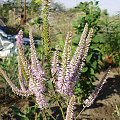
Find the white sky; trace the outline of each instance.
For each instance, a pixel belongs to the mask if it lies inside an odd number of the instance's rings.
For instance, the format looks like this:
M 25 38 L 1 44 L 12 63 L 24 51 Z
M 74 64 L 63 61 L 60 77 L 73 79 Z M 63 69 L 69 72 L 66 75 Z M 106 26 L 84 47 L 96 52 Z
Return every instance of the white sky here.
M 105 9 L 107 9 L 109 14 L 112 15 L 117 14 L 120 10 L 120 0 L 97 0 L 99 1 L 99 5 L 102 10 Z M 91 1 L 89 0 L 53 0 L 56 2 L 60 2 L 64 4 L 66 8 L 70 8 L 74 7 L 81 2 L 87 1 Z

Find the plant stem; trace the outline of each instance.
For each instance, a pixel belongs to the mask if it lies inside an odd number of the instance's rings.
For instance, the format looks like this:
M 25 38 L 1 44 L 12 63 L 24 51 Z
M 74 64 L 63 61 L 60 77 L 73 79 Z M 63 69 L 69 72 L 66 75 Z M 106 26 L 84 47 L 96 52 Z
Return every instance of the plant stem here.
M 57 100 L 58 104 L 60 108 L 60 110 L 62 114 L 63 119 L 65 119 L 64 113 L 60 102 L 57 98 Z
M 81 111 L 80 113 L 79 111 L 79 113 L 75 119 L 76 120 L 77 120 L 77 119 L 84 110 L 85 110 L 86 106 L 84 106 L 84 107 Z
M 64 113 L 62 107 L 62 106 L 60 102 L 57 94 L 55 90 L 55 87 L 53 81 L 52 82 L 54 93 L 57 97 L 57 99 L 56 99 L 61 112 L 63 120 L 64 119 L 65 119 Z
M 42 110 L 43 116 L 43 120 L 47 120 L 45 113 L 45 109 Z
M 35 112 L 35 120 L 37 120 L 38 116 L 37 112 L 36 114 Z
M 56 119 L 48 110 L 47 113 L 55 120 L 56 120 Z M 50 109 L 50 108 L 49 107 L 49 109 Z

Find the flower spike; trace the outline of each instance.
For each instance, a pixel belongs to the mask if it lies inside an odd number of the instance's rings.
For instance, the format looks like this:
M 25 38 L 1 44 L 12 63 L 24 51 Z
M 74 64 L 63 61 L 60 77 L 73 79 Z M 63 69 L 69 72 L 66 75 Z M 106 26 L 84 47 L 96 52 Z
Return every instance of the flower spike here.
M 74 107 L 76 99 L 75 95 L 73 95 L 70 100 L 67 108 L 66 119 L 64 120 L 73 120 L 73 118 L 74 112 L 73 114 L 74 110 L 73 112 L 74 108 Z
M 59 49 L 58 48 L 60 47 L 57 46 L 55 51 L 53 57 L 51 65 L 51 69 L 52 77 L 56 77 L 54 76 L 58 77 L 59 69 L 60 68 L 59 61 Z
M 3 71 L 1 67 L 0 66 L 0 71 L 6 80 L 8 84 L 9 84 L 12 89 L 12 91 L 16 94 L 20 96 L 21 94 L 21 96 L 25 96 L 27 97 L 33 94 L 28 90 L 24 91 L 23 92 L 20 88 L 19 90 L 8 77 L 4 71 Z
M 85 41 L 83 54 L 80 64 L 78 67 L 78 69 L 76 75 L 73 80 L 74 82 L 75 84 L 76 82 L 79 78 L 83 67 L 84 67 L 86 58 L 87 56 L 90 45 L 92 37 L 93 37 L 93 29 L 91 28 Z
M 84 28 L 83 32 L 81 36 L 79 44 L 70 62 L 70 76 L 71 82 L 72 80 L 75 84 L 77 80 L 78 80 L 80 72 L 81 72 L 83 65 L 83 56 L 84 58 L 87 51 L 89 48 L 88 46 L 87 48 L 88 44 L 87 46 L 87 41 L 88 41 L 92 40 L 87 38 L 89 38 L 88 31 L 88 24 L 86 24 Z M 90 31 L 89 33 L 91 33 Z
M 61 94 L 68 95 L 72 95 L 70 88 L 71 90 L 71 81 L 67 80 L 69 77 L 69 72 L 70 66 L 69 65 L 70 61 L 71 47 L 71 41 L 72 35 L 70 31 L 67 35 L 66 39 L 63 53 L 62 57 L 62 61 L 58 76 L 58 80 L 56 82 L 56 87 L 57 91 L 61 93 Z
M 32 33 L 31 29 L 29 34 L 30 36 L 30 43 L 31 59 L 31 64 L 32 65 L 28 64 L 28 62 L 25 57 L 24 53 L 23 44 L 23 34 L 22 30 L 20 30 L 16 38 L 16 44 L 18 48 L 18 74 L 19 82 L 21 89 L 18 89 L 7 76 L 3 70 L 1 68 L 0 71 L 3 75 L 6 80 L 11 87 L 13 92 L 17 94 L 18 95 L 20 95 L 28 97 L 30 95 L 34 95 L 36 97 L 36 101 L 38 104 L 39 108 L 44 109 L 42 108 L 47 107 L 47 102 L 44 97 L 43 95 L 45 91 L 45 86 L 44 84 L 45 80 L 44 75 L 45 77 L 44 72 L 40 64 L 36 55 L 36 52 L 33 39 L 32 34 Z M 24 81 L 25 83 L 23 74 L 22 70 L 22 66 L 28 78 L 29 82 L 29 83 L 28 87 L 25 86 L 24 83 Z M 29 88 L 27 89 L 25 88 Z
M 108 73 L 109 74 L 111 67 L 111 65 L 107 70 L 105 74 L 102 79 L 98 85 L 92 93 L 84 102 L 85 106 L 84 104 L 85 107 L 90 107 L 91 106 L 98 95 L 100 91 L 105 83 L 107 78 Z

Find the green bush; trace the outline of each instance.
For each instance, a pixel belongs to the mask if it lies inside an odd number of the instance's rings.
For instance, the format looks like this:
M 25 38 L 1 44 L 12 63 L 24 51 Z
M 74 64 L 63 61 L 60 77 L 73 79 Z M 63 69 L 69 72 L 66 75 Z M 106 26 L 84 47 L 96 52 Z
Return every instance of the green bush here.
M 95 28 L 94 29 L 94 37 L 91 44 L 88 54 L 87 58 L 86 59 L 85 65 L 82 71 L 80 80 L 77 83 L 75 87 L 75 93 L 78 97 L 79 102 L 85 98 L 93 88 L 93 81 L 95 81 L 97 79 L 95 75 L 101 70 L 101 66 L 100 64 L 102 60 L 102 50 L 101 52 L 100 47 L 103 43 L 100 38 L 101 37 L 98 33 L 100 29 L 99 23 L 101 14 L 101 11 L 98 5 L 98 2 L 92 3 L 94 2 L 86 2 L 82 3 L 82 1 L 77 7 L 78 10 L 79 8 L 82 15 L 78 19 L 78 20 L 73 22 L 73 27 L 75 28 L 76 32 L 76 36 L 73 41 L 73 44 L 76 45 L 77 45 L 80 38 L 79 37 L 83 29 L 85 24 L 88 23 L 89 27 Z
M 105 55 L 111 56 L 115 65 L 116 66 L 120 66 L 120 54 L 119 56 L 120 52 L 120 15 L 112 16 L 114 17 L 109 17 L 108 13 L 107 15 L 104 15 L 102 16 L 103 20 L 102 18 L 100 25 L 101 23 L 101 26 L 102 30 L 101 30 L 104 40 L 103 38 L 104 45 L 101 46 L 101 49 L 103 49 L 104 56 Z

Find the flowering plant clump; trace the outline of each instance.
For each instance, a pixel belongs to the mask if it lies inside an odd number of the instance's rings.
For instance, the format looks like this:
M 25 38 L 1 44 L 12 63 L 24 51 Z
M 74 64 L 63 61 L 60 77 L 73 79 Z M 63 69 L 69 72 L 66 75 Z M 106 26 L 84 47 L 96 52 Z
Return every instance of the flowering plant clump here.
M 62 118 L 66 120 L 70 120 L 74 119 L 74 109 L 76 102 L 76 97 L 74 94 L 73 90 L 76 83 L 78 81 L 88 53 L 89 48 L 93 34 L 93 28 L 89 29 L 87 23 L 86 23 L 77 48 L 73 56 L 71 58 L 71 51 L 72 33 L 68 32 L 65 42 L 64 48 L 61 62 L 59 59 L 59 51 L 57 46 L 55 53 L 54 51 L 53 59 L 51 60 L 50 52 L 49 35 L 48 13 L 48 0 L 45 0 L 44 11 L 46 15 L 45 16 L 43 20 L 43 43 L 45 55 L 49 65 L 48 71 L 50 71 L 51 72 L 46 72 L 43 68 L 39 61 L 37 56 L 33 38 L 32 35 L 32 29 L 29 25 L 30 29 L 29 31 L 30 51 L 30 61 L 26 59 L 24 52 L 23 41 L 23 32 L 24 31 L 20 30 L 16 38 L 16 45 L 18 50 L 18 54 L 17 58 L 18 62 L 18 76 L 20 87 L 20 88 L 16 87 L 14 83 L 9 78 L 2 68 L 0 66 L 0 71 L 8 83 L 11 87 L 13 92 L 18 95 L 27 97 L 32 96 L 34 96 L 37 104 L 39 108 L 43 111 L 48 108 L 49 109 L 50 108 L 49 101 L 46 97 L 49 92 L 46 88 L 47 79 L 46 75 L 51 77 L 49 78 L 53 84 L 53 90 L 55 94 L 61 111 L 62 117 Z M 101 89 L 106 81 L 106 77 L 110 69 L 109 68 L 100 83 L 89 97 L 84 102 L 84 108 L 87 107 L 91 106 L 98 94 Z M 67 101 L 67 108 L 66 117 L 63 115 L 65 115 L 61 104 L 59 99 L 59 95 L 64 98 L 68 98 Z M 53 115 L 49 113 L 51 117 L 55 120 L 56 120 L 56 118 L 52 116 Z M 78 115 L 76 118 L 80 115 L 78 113 Z M 45 74 L 48 73 L 50 74 Z
M 23 34 L 22 30 L 20 30 L 16 38 L 16 43 L 18 50 L 18 76 L 20 85 L 20 89 L 16 88 L 14 84 L 12 82 L 5 74 L 1 68 L 1 71 L 5 77 L 7 81 L 12 88 L 13 92 L 17 94 L 18 95 L 26 96 L 27 97 L 31 95 L 35 95 L 36 97 L 36 102 L 38 103 L 39 107 L 39 108 L 43 108 L 43 107 L 47 106 L 47 103 L 42 93 L 44 93 L 45 89 L 44 82 L 45 80 L 44 75 L 44 71 L 42 69 L 41 65 L 40 65 L 38 60 L 36 56 L 36 52 L 33 40 L 31 31 L 30 32 L 30 42 L 31 58 L 31 64 L 29 63 L 28 62 L 26 58 L 25 58 L 23 45 L 22 41 L 23 43 Z M 22 73 L 23 69 L 26 74 L 26 77 L 27 75 L 29 82 L 27 87 L 25 83 L 27 82 L 24 77 L 24 74 Z
M 90 44 L 93 32 L 93 29 L 88 30 L 88 25 L 86 24 L 83 32 L 78 46 L 72 58 L 70 56 L 71 50 L 71 46 L 72 34 L 69 32 L 67 35 L 63 52 L 61 65 L 61 67 L 59 63 L 58 50 L 55 51 L 52 61 L 51 68 L 52 77 L 56 77 L 54 82 L 55 86 L 55 91 L 59 92 L 62 96 L 67 96 L 71 98 L 69 103 L 68 106 L 66 116 L 66 120 L 72 120 L 73 118 L 73 110 L 75 103 L 75 96 L 73 92 L 73 89 L 76 82 L 79 78 L 80 77 L 80 73 L 84 65 L 84 62 L 86 58 Z M 23 34 L 22 30 L 20 30 L 16 38 L 16 43 L 18 50 L 18 58 L 17 56 L 18 62 L 18 75 L 20 86 L 20 88 L 18 88 L 13 84 L 12 80 L 9 79 L 4 71 L 0 68 L 0 71 L 3 75 L 8 83 L 11 87 L 13 92 L 18 95 L 21 95 L 27 97 L 34 95 L 36 99 L 36 103 L 37 103 L 40 109 L 46 108 L 48 107 L 48 103 L 44 96 L 45 92 L 45 81 L 46 83 L 45 76 L 45 72 L 42 67 L 37 57 L 33 39 L 32 34 L 32 30 L 31 28 L 29 33 L 30 43 L 30 55 L 31 61 L 29 62 L 26 58 L 24 53 L 23 42 L 22 44 L 23 38 Z M 103 78 L 100 83 L 92 94 L 84 101 L 85 107 L 90 107 L 93 102 L 97 96 L 102 87 L 106 80 L 106 77 L 109 71 L 110 70 L 108 70 Z
M 62 65 L 60 67 L 58 74 L 58 78 L 56 82 L 57 87 L 57 91 L 65 95 L 69 95 L 69 96 L 73 95 L 73 91 L 72 91 L 75 84 L 78 79 L 79 79 L 80 73 L 84 65 L 84 64 L 88 51 L 92 36 L 93 32 L 93 29 L 88 30 L 88 24 L 86 24 L 78 46 L 76 49 L 76 50 L 72 58 L 70 58 L 71 48 L 71 33 L 68 33 L 67 37 L 66 38 L 64 49 L 62 57 Z

